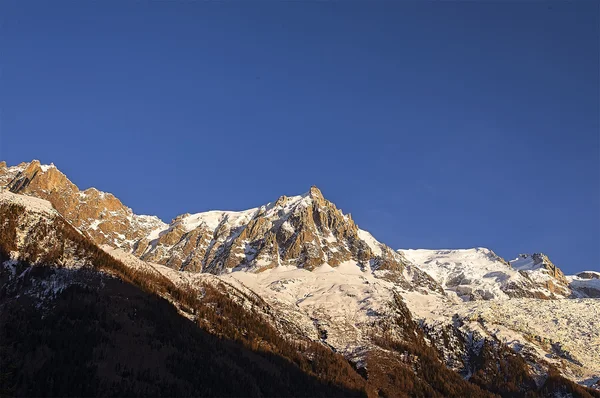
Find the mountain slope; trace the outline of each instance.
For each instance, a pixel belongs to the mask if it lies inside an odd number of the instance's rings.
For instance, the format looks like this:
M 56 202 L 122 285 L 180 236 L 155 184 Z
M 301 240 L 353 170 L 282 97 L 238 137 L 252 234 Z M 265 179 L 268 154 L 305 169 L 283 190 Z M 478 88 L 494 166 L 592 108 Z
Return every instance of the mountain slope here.
M 225 294 L 229 289 L 215 277 L 207 276 L 218 284 L 202 283 L 186 289 L 155 273 L 148 271 L 143 264 L 131 267 L 115 259 L 97 247 L 68 223 L 46 201 L 9 193 L 0 193 L 0 309 L 1 392 L 11 395 L 60 395 L 145 396 L 149 395 L 264 396 L 336 396 L 369 395 L 403 396 L 408 395 L 447 396 L 492 396 L 445 368 L 433 352 L 429 351 L 405 307 L 398 301 L 398 312 L 394 318 L 407 339 L 415 343 L 408 350 L 413 353 L 408 362 L 405 354 L 390 347 L 385 351 L 372 349 L 367 358 L 367 381 L 340 356 L 325 346 L 298 335 L 290 341 L 263 319 L 266 303 L 247 294 L 244 298 L 250 306 L 242 305 Z M 425 371 L 436 369 L 435 376 Z
M 544 255 L 546 262 L 541 261 L 542 255 L 534 255 L 541 260 L 535 267 L 523 262 L 509 263 L 489 249 L 483 248 L 452 250 L 399 250 L 406 258 L 441 284 L 447 293 L 457 296 L 463 300 L 492 299 L 502 299 L 523 297 L 542 298 L 561 298 L 568 297 L 571 293 L 566 279 L 560 270 L 548 261 Z
M 584 271 L 572 276 L 568 276 L 566 277 L 568 281 L 571 288 L 578 297 L 600 298 L 600 272 L 594 271 Z
M 21 261 L 59 266 L 86 263 L 113 264 L 112 268 L 99 267 L 101 272 L 112 274 L 137 286 L 154 291 L 173 304 L 180 314 L 212 334 L 240 342 L 254 350 L 268 341 L 269 351 L 286 357 L 311 376 L 336 382 L 340 387 L 387 395 L 400 391 L 448 396 L 464 394 L 474 389 L 449 368 L 487 390 L 510 395 L 541 391 L 550 379 L 569 389 L 577 388 L 559 378 L 548 378 L 554 364 L 562 365 L 568 356 L 551 363 L 545 360 L 543 346 L 536 357 L 515 352 L 489 328 L 473 329 L 462 300 L 528 297 L 561 298 L 566 294 L 534 279 L 540 272 L 562 284 L 556 268 L 550 276 L 548 266 L 517 270 L 487 249 L 430 253 L 396 253 L 359 228 L 315 187 L 302 196 L 284 197 L 266 205 L 239 212 L 215 211 L 179 216 L 168 225 L 159 220 L 149 226 L 121 204 L 118 210 L 109 210 L 110 202 L 89 200 L 55 168 L 34 163 L 0 169 L 0 181 L 6 181 L 11 191 L 50 199 L 59 212 L 52 210 L 58 223 L 87 243 L 82 253 L 94 253 L 87 258 L 50 228 L 34 228 L 17 234 L 30 242 Z M 117 230 L 96 231 L 105 222 Z M 595 371 L 593 364 L 583 371 L 592 379 Z M 10 275 L 13 255 L 9 253 L 11 260 L 4 264 Z M 564 370 L 571 378 L 580 380 L 573 370 Z M 328 365 L 314 361 L 315 351 Z M 350 365 L 334 352 L 342 353 L 354 366 Z M 14 199 L 28 197 L 6 193 Z M 75 207 L 67 205 L 76 196 Z M 53 284 L 51 276 L 43 285 Z M 527 306 L 540 300 L 529 299 Z M 105 200 L 110 194 L 97 194 Z M 358 372 L 368 380 L 357 379 Z M 528 338 L 520 334 L 517 341 Z
M 299 334 L 291 341 L 265 321 L 266 303 L 250 296 L 243 297 L 248 305 L 242 305 L 224 294 L 229 288 L 196 280 L 196 288 L 185 289 L 145 269 L 146 263 L 131 267 L 108 256 L 62 218 L 46 201 L 2 192 L 0 198 L 0 302 L 0 342 L 3 395 L 84 395 L 99 394 L 105 396 L 189 395 L 224 396 L 346 396 L 366 394 L 374 396 L 493 396 L 445 367 L 428 345 L 399 296 L 393 296 L 394 308 L 386 326 L 364 358 L 363 378 L 340 356 L 322 344 L 312 342 Z M 517 392 L 528 386 L 528 382 L 515 387 Z M 316 275 L 306 270 L 294 268 L 299 272 Z M 197 279 L 205 276 L 191 273 Z M 492 388 L 482 381 L 482 387 Z
M 308 355 L 320 355 L 310 361 L 293 345 L 283 340 L 260 317 L 248 312 L 209 285 L 204 285 L 202 301 L 163 278 L 129 268 L 108 256 L 66 222 L 46 201 L 7 193 L 0 193 L 0 206 L 0 309 L 1 375 L 3 394 L 18 395 L 98 395 L 125 396 L 170 395 L 255 396 L 274 395 L 333 396 L 364 395 L 365 382 L 339 355 L 306 341 L 302 344 Z M 211 322 L 213 333 L 209 334 L 184 317 L 161 295 L 170 299 L 182 310 Z M 245 328 L 246 335 L 235 339 L 235 335 Z M 252 340 L 263 342 L 253 350 Z
M 562 374 L 585 385 L 592 385 L 600 381 L 600 358 L 596 354 L 600 336 L 599 324 L 592 319 L 600 317 L 600 303 L 596 300 L 574 300 L 567 297 L 593 297 L 596 273 L 581 273 L 579 277 L 566 277 L 544 254 L 522 255 L 510 264 L 487 248 L 456 250 L 401 250 L 405 257 L 434 278 L 443 286 L 450 300 L 444 302 L 433 296 L 427 302 L 415 295 L 407 296 L 407 304 L 416 318 L 421 319 L 426 330 L 450 367 L 466 375 L 470 375 L 468 349 L 465 345 L 464 336 L 476 336 L 506 344 L 527 359 L 535 372 L 539 372 L 540 367 L 556 366 Z
M 238 212 L 216 211 L 178 216 L 168 226 L 155 217 L 136 215 L 112 195 L 91 188 L 82 192 L 53 165 L 45 166 L 34 160 L 29 164 L 0 168 L 0 174 L 11 192 L 30 195 L 49 200 L 65 219 L 87 234 L 99 245 L 107 244 L 128 251 L 147 261 L 165 265 L 175 269 L 218 274 L 241 269 L 258 272 L 281 265 L 291 265 L 309 270 L 326 263 L 334 267 L 351 260 L 359 267 L 379 272 L 381 277 L 393 280 L 407 289 L 418 288 L 441 292 L 441 288 L 429 276 L 407 263 L 403 256 L 387 246 L 376 241 L 368 232 L 360 230 L 349 215 L 345 215 L 314 186 L 304 195 L 290 197 L 282 196 L 277 201 L 252 209 Z

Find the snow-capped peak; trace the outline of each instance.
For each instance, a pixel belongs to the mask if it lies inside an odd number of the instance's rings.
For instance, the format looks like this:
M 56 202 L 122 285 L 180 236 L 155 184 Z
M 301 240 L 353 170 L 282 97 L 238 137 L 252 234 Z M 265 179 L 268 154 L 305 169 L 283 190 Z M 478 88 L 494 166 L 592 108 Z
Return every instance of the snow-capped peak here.
M 481 299 L 506 299 L 512 297 L 534 297 L 541 298 L 566 297 L 570 295 L 570 291 L 562 273 L 542 255 L 534 255 L 532 260 L 528 257 L 519 261 L 515 267 L 489 249 L 480 247 L 469 249 L 441 250 L 399 250 L 405 257 L 440 283 L 448 293 L 458 296 L 464 300 Z M 537 265 L 543 260 L 545 265 L 541 268 Z
M 281 196 L 276 201 L 243 211 L 211 211 L 193 214 L 185 214 L 178 217 L 162 231 L 152 230 L 145 239 L 137 244 L 134 253 L 145 260 L 167 265 L 176 269 L 220 273 L 236 270 L 262 271 L 279 266 L 293 266 L 311 270 L 326 264 L 334 267 L 352 260 L 360 269 L 388 270 L 402 280 L 414 278 L 429 285 L 436 283 L 417 270 L 409 270 L 404 276 L 405 259 L 398 253 L 377 241 L 371 234 L 358 228 L 350 216 L 346 215 L 331 202 L 325 199 L 320 190 L 314 186 L 305 194 L 293 196 Z

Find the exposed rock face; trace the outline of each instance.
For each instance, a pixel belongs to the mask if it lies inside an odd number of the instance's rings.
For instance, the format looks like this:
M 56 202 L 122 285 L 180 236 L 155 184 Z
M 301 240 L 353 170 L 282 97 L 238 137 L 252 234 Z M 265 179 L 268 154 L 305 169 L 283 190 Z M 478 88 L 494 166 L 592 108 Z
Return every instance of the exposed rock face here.
M 215 211 L 191 215 L 187 214 L 177 217 L 166 229 L 150 239 L 142 240 L 136 245 L 134 253 L 144 260 L 161 264 L 177 269 L 218 274 L 232 270 L 245 269 L 258 272 L 279 266 L 292 266 L 311 270 L 324 264 L 335 267 L 345 262 L 352 262 L 362 268 L 379 273 L 381 277 L 394 280 L 405 287 L 415 287 L 443 293 L 439 285 L 424 273 L 409 265 L 401 254 L 378 242 L 368 233 L 359 229 L 349 215 L 345 215 L 332 203 L 324 198 L 318 188 L 313 187 L 304 195 L 291 197 L 283 196 L 273 203 L 249 210 L 238 212 Z
M 0 167 L 0 181 L 12 192 L 39 197 L 47 200 L 73 225 L 90 236 L 99 245 L 108 245 L 131 252 L 143 260 L 168 266 L 174 269 L 218 274 L 236 269 L 245 269 L 258 272 L 278 266 L 292 266 L 311 270 L 324 264 L 334 267 L 349 261 L 364 269 L 379 273 L 381 277 L 392 280 L 406 288 L 416 288 L 444 293 L 438 284 L 426 274 L 408 264 L 402 255 L 375 240 L 369 233 L 358 228 L 349 214 L 345 215 L 314 186 L 304 195 L 290 197 L 282 196 L 275 202 L 245 211 L 211 211 L 203 213 L 179 215 L 168 226 L 155 217 L 136 215 L 111 194 L 102 192 L 92 188 L 82 191 L 53 165 L 46 166 L 35 160 L 12 167 Z
M 573 378 L 594 373 L 598 363 L 597 356 L 588 349 L 597 341 L 598 329 L 593 321 L 598 312 L 597 300 L 559 300 L 540 302 L 536 300 L 515 300 L 453 304 L 443 295 L 418 294 L 401 289 L 392 281 L 411 286 L 435 288 L 435 283 L 423 273 L 413 268 L 401 254 L 396 255 L 359 228 L 329 202 L 319 200 L 313 188 L 309 193 L 245 212 L 212 212 L 178 217 L 169 228 L 152 234 L 143 241 L 153 251 L 161 238 L 166 247 L 179 246 L 181 252 L 196 250 L 202 241 L 210 238 L 209 247 L 217 235 L 223 249 L 212 255 L 198 250 L 198 269 L 203 269 L 204 258 L 218 258 L 220 252 L 229 253 L 224 259 L 226 268 L 227 260 L 257 271 L 263 269 L 251 262 L 241 264 L 231 259 L 235 253 L 272 262 L 272 256 L 295 267 L 305 267 L 296 257 L 284 257 L 287 252 L 302 255 L 304 249 L 294 249 L 294 234 L 304 234 L 320 241 L 322 259 L 329 260 L 324 240 L 332 247 L 347 247 L 349 260 L 334 267 L 325 266 L 313 273 L 284 266 L 274 272 L 236 272 L 218 276 L 176 272 L 169 268 L 147 263 L 119 250 L 113 250 L 111 256 L 120 259 L 126 267 L 147 271 L 147 275 L 162 275 L 177 285 L 204 292 L 209 285 L 200 281 L 216 281 L 217 290 L 248 310 L 248 316 L 257 316 L 274 325 L 280 336 L 300 341 L 305 338 L 328 345 L 368 371 L 368 380 L 373 380 L 374 366 L 387 367 L 391 362 L 381 362 L 381 355 L 395 354 L 409 373 L 420 371 L 417 375 L 434 374 L 437 383 L 451 375 L 443 367 L 431 368 L 438 360 L 423 349 L 427 346 L 435 348 L 448 367 L 477 382 L 478 374 L 488 375 L 503 370 L 492 386 L 505 382 L 509 385 L 527 375 L 527 365 L 543 376 L 548 371 L 545 358 L 559 358 L 568 375 Z M 72 272 L 61 267 L 78 268 L 85 264 L 107 267 L 106 256 L 65 221 L 48 201 L 3 191 L 0 195 L 1 260 L 5 276 L 13 284 L 8 289 L 16 300 L 18 289 L 24 286 L 30 302 L 52 308 L 54 297 L 70 284 L 85 285 L 88 278 L 74 279 Z M 35 272 L 23 271 L 23 265 L 13 260 L 23 260 L 30 264 L 53 264 L 61 268 L 46 274 L 50 278 L 35 281 L 35 290 L 30 289 L 33 279 L 26 279 Z M 508 267 L 486 248 L 460 252 L 459 254 Z M 238 239 L 250 242 L 261 239 L 263 243 L 255 253 L 237 251 L 232 243 Z M 226 316 L 208 318 L 202 313 L 187 310 L 184 316 L 211 327 L 213 319 L 232 321 Z M 286 227 L 284 245 L 278 239 L 279 228 L 290 219 L 290 229 Z M 557 341 L 544 337 L 549 323 L 556 324 L 552 335 L 562 340 Z M 464 271 L 451 285 L 460 286 L 462 281 L 473 281 Z M 592 271 L 578 275 L 598 282 L 600 276 Z M 411 314 L 428 312 L 428 316 L 415 323 Z M 578 331 L 569 339 L 579 343 L 573 346 L 565 338 L 574 327 Z M 179 261 L 181 257 L 167 251 L 168 261 Z M 374 272 L 361 272 L 355 265 L 369 267 Z M 120 302 L 130 302 L 132 295 L 120 296 Z M 522 355 L 519 368 L 515 367 L 516 353 Z M 515 352 L 509 351 L 502 341 L 514 347 Z M 458 255 L 450 250 L 437 255 Z M 392 387 L 387 395 L 403 389 Z M 395 370 L 384 376 L 393 379 Z M 121 270 L 113 264 L 108 270 Z M 72 299 L 66 302 L 70 313 Z M 557 319 L 565 320 L 561 329 Z M 163 278 L 156 278 L 153 283 L 163 282 Z M 356 245 L 358 249 L 348 248 L 348 244 Z M 494 278 L 503 277 L 494 271 Z
M 8 183 L 10 183 L 18 173 L 24 170 L 28 167 L 28 163 L 24 162 L 16 166 L 8 167 L 5 161 L 1 161 L 0 164 L 0 187 L 6 187 Z
M 12 167 L 0 167 L 0 183 L 6 186 L 11 192 L 33 196 L 48 200 L 72 225 L 85 232 L 98 244 L 108 244 L 129 249 L 140 239 L 154 229 L 163 227 L 164 223 L 156 217 L 136 215 L 111 194 L 102 192 L 94 188 L 81 191 L 62 173 L 53 165 L 41 165 L 39 161 L 35 160 L 29 163 L 25 163 Z
M 416 255 L 417 251 L 397 252 L 375 240 L 368 232 L 359 229 L 349 214 L 345 215 L 314 186 L 304 195 L 290 197 L 282 196 L 275 202 L 244 211 L 212 211 L 201 213 L 180 215 L 168 225 L 155 217 L 136 215 L 113 195 L 92 188 L 82 191 L 53 165 L 42 165 L 35 160 L 8 168 L 5 162 L 0 163 L 0 183 L 13 192 L 47 199 L 73 225 L 90 236 L 99 245 L 108 245 L 128 251 L 146 261 L 162 264 L 174 269 L 217 274 L 242 269 L 258 272 L 280 266 L 291 266 L 312 270 L 324 264 L 334 267 L 346 262 L 352 262 L 362 269 L 371 271 L 405 289 L 416 289 L 426 292 L 452 292 L 464 299 L 491 299 L 509 297 L 555 298 L 571 296 L 570 283 L 561 271 L 543 254 L 524 255 L 510 263 L 488 249 L 472 249 L 475 251 L 432 251 L 422 260 L 413 258 L 416 268 L 404 255 Z M 580 296 L 596 295 L 594 287 L 587 284 L 577 291 Z M 488 268 L 475 267 L 471 265 L 480 262 Z M 436 273 L 436 267 L 444 271 L 441 278 Z
M 545 269 L 547 273 L 559 282 L 565 284 L 567 283 L 565 276 L 561 270 L 555 265 L 554 265 L 546 255 L 542 253 L 533 253 L 532 257 L 534 265 L 538 266 Z
M 571 294 L 568 281 L 563 272 L 554 264 L 550 260 L 544 253 L 535 253 L 531 255 L 522 254 L 516 259 L 510 262 L 511 266 L 530 279 L 535 283 L 542 286 L 552 294 L 560 296 L 567 297 Z

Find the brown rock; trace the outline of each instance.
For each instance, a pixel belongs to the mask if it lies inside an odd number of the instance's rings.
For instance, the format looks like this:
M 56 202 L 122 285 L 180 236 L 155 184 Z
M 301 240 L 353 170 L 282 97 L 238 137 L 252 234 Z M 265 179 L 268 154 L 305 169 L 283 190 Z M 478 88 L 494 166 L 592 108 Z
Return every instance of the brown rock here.
M 127 249 L 132 249 L 135 242 L 144 237 L 153 229 L 163 223 L 157 218 L 150 224 L 142 222 L 131 210 L 123 205 L 114 195 L 98 191 L 93 187 L 82 192 L 62 173 L 54 166 L 43 168 L 38 160 L 34 160 L 28 164 L 18 165 L 22 170 L 15 175 L 8 184 L 8 188 L 15 193 L 30 195 L 49 200 L 58 211 L 71 223 L 76 227 L 88 233 L 96 243 L 121 247 Z M 132 225 L 133 221 L 137 225 Z

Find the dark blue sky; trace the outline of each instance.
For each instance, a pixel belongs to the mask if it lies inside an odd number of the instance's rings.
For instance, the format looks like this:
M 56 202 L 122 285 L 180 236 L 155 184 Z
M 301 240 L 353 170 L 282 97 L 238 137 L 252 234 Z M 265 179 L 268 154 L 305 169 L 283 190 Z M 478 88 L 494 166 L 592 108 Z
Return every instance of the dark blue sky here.
M 510 259 L 521 252 L 544 251 L 567 272 L 600 268 L 599 5 L 597 1 L 325 2 L 60 2 L 2 1 L 1 5 L 0 158 L 12 165 L 35 158 L 54 163 L 82 188 L 93 186 L 113 193 L 138 213 L 156 214 L 167 221 L 179 213 L 254 207 L 285 195 L 302 194 L 313 184 L 378 239 L 396 248 L 458 248 L 485 246 Z

